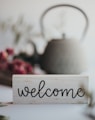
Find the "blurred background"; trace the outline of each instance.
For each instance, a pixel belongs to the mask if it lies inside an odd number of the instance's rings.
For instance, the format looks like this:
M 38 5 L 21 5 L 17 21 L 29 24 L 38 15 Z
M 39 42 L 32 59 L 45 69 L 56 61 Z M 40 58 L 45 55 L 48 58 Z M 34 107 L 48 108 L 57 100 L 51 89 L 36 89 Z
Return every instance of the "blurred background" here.
M 3 21 L 8 22 L 8 20 L 11 20 L 14 24 L 18 19 L 19 17 L 23 16 L 24 20 L 26 23 L 27 24 L 33 26 L 32 32 L 33 36 L 30 38 L 33 40 L 37 43 L 38 50 L 42 52 L 44 48 L 44 46 L 46 42 L 41 36 L 37 36 L 41 33 L 39 21 L 41 16 L 44 11 L 45 10 L 49 7 L 56 4 L 66 3 L 75 5 L 79 7 L 84 10 L 87 14 L 90 23 L 88 31 L 84 41 L 81 43 L 84 44 L 87 49 L 87 51 L 89 55 L 90 63 L 93 65 L 91 66 L 95 65 L 95 55 L 94 53 L 95 49 L 94 45 L 95 45 L 95 23 L 95 18 L 94 13 L 95 9 L 94 4 L 95 6 L 95 1 L 93 0 L 70 0 L 39 0 L 41 1 L 35 0 L 15 0 L 0 0 L 0 21 Z M 76 11 L 72 9 L 64 8 L 59 9 L 61 10 L 54 10 L 49 14 L 48 14 L 44 21 L 47 32 L 45 33 L 48 37 L 59 37 L 60 35 L 60 30 L 62 34 L 62 29 L 66 34 L 67 36 L 72 37 L 76 39 L 79 39 L 83 30 L 84 24 L 84 19 L 81 15 L 81 14 Z M 7 30 L 6 34 L 4 33 L 0 30 L 0 49 L 3 49 L 7 47 L 12 47 L 13 39 L 13 33 L 11 37 L 10 34 Z M 23 46 L 21 42 L 20 48 L 22 46 Z M 52 16 L 47 16 L 49 15 L 51 15 Z M 70 17 L 69 18 L 69 19 L 66 18 Z M 57 16 L 57 19 L 54 18 L 56 18 Z M 50 23 L 51 21 L 51 25 Z M 54 17 L 53 16 L 54 14 Z
M 17 54 L 20 52 L 27 52 L 27 54 L 31 54 L 33 51 L 33 45 L 28 42 L 31 41 L 36 45 L 37 52 L 39 53 L 43 53 L 45 48 L 47 44 L 47 41 L 54 38 L 62 38 L 62 34 L 65 34 L 66 38 L 70 39 L 71 38 L 75 39 L 79 41 L 82 35 L 85 25 L 85 20 L 83 16 L 77 11 L 73 9 L 69 8 L 60 8 L 52 10 L 51 12 L 46 15 L 43 21 L 44 27 L 45 38 L 43 38 L 41 32 L 40 19 L 42 14 L 45 10 L 51 6 L 59 4 L 69 4 L 74 5 L 82 9 L 87 14 L 89 21 L 89 25 L 87 33 L 84 39 L 80 42 L 83 46 L 85 50 L 87 55 L 88 67 L 88 71 L 92 73 L 94 73 L 95 61 L 95 52 L 94 54 L 95 48 L 95 17 L 94 13 L 95 9 L 94 4 L 95 6 L 95 1 L 93 0 L 39 0 L 41 1 L 35 0 L 0 0 L 0 50 L 4 50 L 7 48 L 12 48 L 15 50 L 15 54 Z

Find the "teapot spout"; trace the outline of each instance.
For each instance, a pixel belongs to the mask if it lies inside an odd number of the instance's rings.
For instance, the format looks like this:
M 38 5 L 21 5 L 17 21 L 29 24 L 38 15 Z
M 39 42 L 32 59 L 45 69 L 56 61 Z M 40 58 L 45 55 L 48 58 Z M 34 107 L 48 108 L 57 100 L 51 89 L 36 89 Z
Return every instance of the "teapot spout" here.
M 41 63 L 40 62 L 40 60 L 41 56 L 42 55 L 38 54 L 36 46 L 32 41 L 30 41 L 33 46 L 34 50 L 34 52 L 31 58 L 31 63 L 32 61 L 33 65 Z

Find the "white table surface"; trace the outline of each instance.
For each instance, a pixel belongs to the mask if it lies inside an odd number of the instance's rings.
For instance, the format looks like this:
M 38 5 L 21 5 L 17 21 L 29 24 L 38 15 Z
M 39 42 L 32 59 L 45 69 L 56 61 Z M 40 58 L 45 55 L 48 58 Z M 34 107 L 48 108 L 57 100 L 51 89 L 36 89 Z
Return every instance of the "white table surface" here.
M 11 104 L 13 105 L 9 105 L 5 107 L 0 107 L 0 115 L 3 115 L 10 116 L 10 120 L 89 120 L 84 114 L 87 105 L 83 104 L 42 104 L 26 105 L 15 105 Z M 8 102 L 12 101 L 12 88 L 8 87 L 7 87 L 0 85 L 0 103 L 1 101 L 4 102 Z M 94 91 L 95 82 L 94 75 L 93 77 L 91 73 L 90 78 L 90 82 L 89 84 L 91 89 L 93 88 Z M 94 85 L 93 83 L 94 81 Z
M 10 116 L 10 120 L 86 120 L 88 119 L 84 116 L 83 112 L 85 111 L 86 105 L 82 104 L 81 105 L 79 104 L 80 105 L 74 104 L 37 104 L 35 105 L 9 105 L 5 107 L 0 107 L 0 115 L 3 115 Z M 12 89 L 7 87 L 3 86 L 0 85 L 0 101 L 5 102 L 12 101 Z

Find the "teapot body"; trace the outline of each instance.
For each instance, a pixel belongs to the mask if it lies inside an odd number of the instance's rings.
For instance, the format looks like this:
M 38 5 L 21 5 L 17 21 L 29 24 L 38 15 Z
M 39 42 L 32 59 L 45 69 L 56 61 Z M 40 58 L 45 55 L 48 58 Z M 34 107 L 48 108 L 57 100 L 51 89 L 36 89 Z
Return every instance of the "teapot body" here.
M 86 60 L 84 51 L 80 42 L 72 39 L 73 40 L 66 40 L 63 39 L 59 40 L 53 40 L 49 42 L 46 48 L 44 53 L 41 57 L 41 63 L 40 61 L 41 67 L 41 68 L 45 70 L 47 73 L 54 74 L 79 74 L 85 71 L 86 69 Z
M 48 12 L 52 11 L 54 9 L 63 7 L 67 8 L 71 8 L 75 10 L 76 10 L 81 13 L 81 16 L 82 14 L 85 20 L 85 24 L 86 23 L 80 39 L 80 41 L 75 41 L 77 40 L 72 39 L 68 40 L 69 39 L 63 39 L 65 38 L 58 40 L 60 39 L 50 41 L 47 46 L 43 55 L 41 56 L 40 63 L 41 68 L 45 70 L 47 73 L 56 74 L 79 74 L 85 71 L 87 67 L 86 66 L 86 62 L 84 50 L 83 50 L 81 42 L 84 38 L 87 32 L 89 25 L 89 21 L 88 17 L 84 11 L 80 8 L 76 6 L 69 4 L 57 4 L 59 5 L 54 5 L 46 9 L 41 16 L 40 21 L 41 32 L 44 39 L 45 37 L 46 39 L 45 34 L 44 23 L 44 19 Z M 63 35 L 65 34 L 62 34 L 62 37 L 64 37 Z M 73 28 L 72 29 L 73 31 Z

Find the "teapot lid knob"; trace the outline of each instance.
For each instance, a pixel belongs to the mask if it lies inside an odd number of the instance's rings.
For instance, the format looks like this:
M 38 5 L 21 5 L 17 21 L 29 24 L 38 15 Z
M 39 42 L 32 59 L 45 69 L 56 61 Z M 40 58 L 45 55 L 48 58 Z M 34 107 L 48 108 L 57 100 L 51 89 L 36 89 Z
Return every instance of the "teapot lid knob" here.
M 63 40 L 64 39 L 66 38 L 66 34 L 64 32 L 62 35 Z

